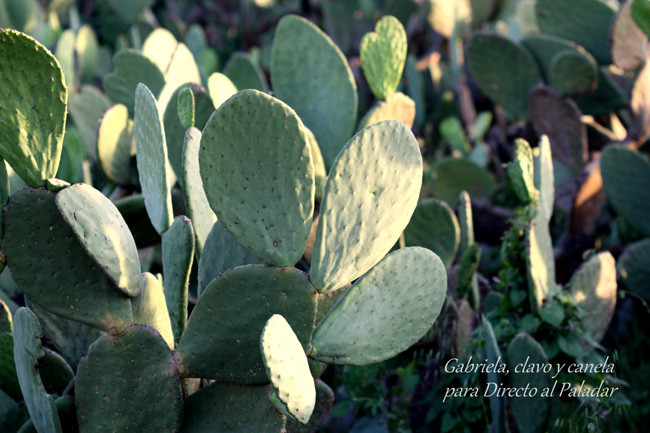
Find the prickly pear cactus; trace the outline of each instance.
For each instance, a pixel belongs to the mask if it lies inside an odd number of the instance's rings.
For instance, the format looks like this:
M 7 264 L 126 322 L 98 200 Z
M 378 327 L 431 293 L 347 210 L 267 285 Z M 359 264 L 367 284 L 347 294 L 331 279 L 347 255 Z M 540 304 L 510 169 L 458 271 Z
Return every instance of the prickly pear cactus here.
M 59 165 L 66 122 L 67 92 L 61 69 L 58 62 L 47 49 L 29 36 L 10 29 L 2 29 L 0 33 L 0 55 L 3 59 L 0 68 L 0 80 L 3 98 L 0 110 L 0 154 L 13 168 L 24 181 L 33 187 L 45 186 L 45 180 L 55 176 Z M 15 75 L 17 70 L 21 71 L 20 76 Z

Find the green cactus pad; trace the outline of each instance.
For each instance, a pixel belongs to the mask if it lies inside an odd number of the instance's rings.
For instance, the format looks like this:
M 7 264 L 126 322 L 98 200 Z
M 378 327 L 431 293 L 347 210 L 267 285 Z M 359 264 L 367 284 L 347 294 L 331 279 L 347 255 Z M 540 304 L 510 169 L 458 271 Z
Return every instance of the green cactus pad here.
M 178 42 L 172 33 L 164 28 L 160 27 L 153 30 L 146 38 L 142 46 L 142 54 L 154 63 L 164 74 L 169 66 L 173 58 L 175 49 L 177 48 Z
M 149 326 L 156 330 L 172 350 L 174 347 L 174 334 L 172 328 L 170 317 L 166 302 L 164 290 L 162 285 L 158 278 L 149 272 L 142 273 L 143 284 L 142 289 L 138 297 L 134 298 L 132 302 L 133 306 L 133 322 L 139 324 Z
M 305 131 L 309 140 L 313 164 L 314 166 L 315 188 L 315 197 L 316 201 L 320 201 L 322 199 L 324 192 L 324 188 L 327 178 L 327 172 L 321 151 L 317 141 L 313 133 L 305 126 Z
M 221 105 L 238 91 L 237 87 L 233 84 L 227 76 L 221 73 L 214 72 L 208 79 L 208 92 L 215 108 L 219 108 Z
M 212 227 L 206 239 L 204 248 L 199 262 L 198 273 L 198 293 L 200 295 L 210 282 L 219 275 L 227 270 L 237 267 L 250 264 L 260 264 L 261 262 L 247 251 L 237 244 L 230 234 L 226 230 L 221 223 L 216 222 Z
M 646 35 L 650 36 L 650 1 L 646 0 L 631 0 L 631 14 L 634 21 L 639 27 Z
M 388 359 L 408 348 L 426 333 L 437 318 L 444 303 L 447 289 L 446 271 L 441 260 L 431 251 L 417 247 L 402 248 L 387 256 L 353 285 L 315 329 L 312 340 L 313 347 L 310 357 L 319 361 L 340 364 L 363 365 Z
M 72 90 L 75 88 L 76 77 L 75 58 L 75 48 L 76 36 L 75 31 L 71 29 L 64 30 L 56 43 L 55 55 L 60 64 L 66 86 Z
M 352 134 L 355 127 L 358 101 L 356 83 L 345 57 L 331 39 L 309 21 L 291 14 L 281 19 L 276 30 L 272 48 L 271 69 L 271 82 L 276 96 L 294 108 L 307 127 L 311 129 L 319 143 L 327 168 L 332 165 L 338 154 Z
M 121 104 L 114 105 L 105 112 L 100 120 L 97 142 L 97 155 L 103 171 L 109 180 L 115 183 L 122 184 L 128 184 L 130 180 L 129 162 L 132 155 L 135 154 L 135 143 L 133 133 L 133 122 L 129 119 L 127 107 Z
M 166 141 L 169 161 L 174 171 L 178 177 L 182 179 L 183 175 L 182 165 L 183 163 L 183 149 L 187 128 L 183 126 L 179 118 L 178 107 L 178 99 L 181 92 L 185 90 L 191 90 L 194 97 L 195 107 L 194 126 L 201 131 L 214 111 L 214 106 L 211 99 L 204 88 L 197 84 L 187 84 L 178 88 L 171 98 L 165 110 L 163 118 Z M 198 178 L 198 165 L 196 168 Z
M 538 26 L 543 33 L 571 40 L 582 46 L 594 56 L 600 64 L 611 64 L 610 43 L 610 30 L 614 22 L 617 10 L 611 3 L 603 0 L 577 0 L 569 2 L 562 0 L 538 0 L 535 5 L 535 12 Z
M 252 432 L 281 433 L 285 432 L 285 418 L 274 408 L 269 399 L 272 390 L 270 386 L 244 386 L 227 383 L 213 383 L 185 399 L 182 433 L 226 432 L 231 433 L 248 433 Z
M 524 139 L 516 139 L 514 145 L 514 150 L 513 161 L 507 165 L 508 178 L 513 189 L 520 201 L 526 204 L 538 199 L 539 194 L 534 184 L 534 170 L 533 153 L 529 144 Z
M 523 46 L 504 37 L 495 34 L 483 33 L 478 33 L 472 36 L 467 46 L 467 59 L 470 71 L 480 90 L 497 104 L 502 106 L 512 118 L 527 117 L 527 104 L 529 91 L 542 80 L 540 71 L 534 58 Z
M 248 89 L 253 89 L 268 93 L 268 84 L 265 76 L 258 64 L 254 62 L 244 53 L 236 52 L 231 55 L 222 72 L 230 79 L 237 89 L 243 90 Z
M 14 357 L 14 340 L 12 334 L 9 332 L 0 332 L 0 392 L 4 392 L 15 401 L 22 401 L 23 397 L 18 379 Z
M 151 246 L 159 243 L 161 238 L 149 220 L 146 209 L 144 197 L 140 194 L 136 193 L 122 198 L 115 202 L 116 206 L 125 219 L 134 237 L 137 246 L 140 248 Z
M 609 114 L 610 112 L 625 108 L 627 105 L 627 92 L 618 84 L 617 79 L 620 75 L 611 73 L 608 68 L 600 67 L 598 73 L 598 86 L 595 91 L 584 95 L 579 95 L 572 98 L 580 108 L 583 114 L 588 115 L 596 115 Z
M 74 372 L 61 355 L 45 347 L 43 348 L 44 356 L 38 360 L 38 371 L 45 390 L 52 394 L 59 395 L 63 394 L 69 384 L 74 378 Z
M 385 101 L 379 101 L 370 109 L 362 119 L 359 124 L 358 131 L 373 124 L 386 120 L 398 120 L 405 124 L 407 127 L 412 128 L 415 119 L 416 109 L 415 103 L 412 99 L 400 92 L 395 92 Z
M 162 250 L 164 293 L 174 335 L 174 341 L 178 342 L 185 328 L 187 319 L 188 285 L 194 257 L 195 243 L 192 223 L 186 216 L 179 216 L 174 221 L 169 230 L 164 233 L 162 239 Z
M 551 236 L 545 214 L 540 203 L 538 202 L 531 206 L 535 206 L 535 216 L 530 225 L 526 229 L 526 257 L 529 292 L 529 297 L 533 311 L 539 312 L 545 299 L 552 295 L 555 290 L 555 263 Z
M 172 353 L 166 343 L 155 330 L 146 326 L 133 325 L 119 335 L 102 337 L 90 347 L 88 354 L 80 363 L 77 372 L 75 395 L 75 401 L 81 433 L 91 432 L 108 433 L 122 431 L 136 431 L 146 433 L 170 433 L 179 431 L 182 420 L 182 403 L 181 380 L 176 371 L 172 358 Z
M 374 32 L 367 33 L 362 39 L 360 49 L 361 66 L 369 86 L 377 99 L 386 100 L 395 92 L 399 84 L 405 64 L 407 52 L 407 38 L 405 30 L 399 20 L 392 16 L 386 16 L 377 22 Z
M 427 0 L 424 2 L 426 10 L 428 23 L 434 31 L 446 38 L 451 38 L 456 25 L 460 25 L 467 24 L 471 18 L 471 8 L 470 3 L 466 1 L 458 2 L 452 2 L 444 0 Z
M 153 225 L 160 234 L 169 228 L 173 219 L 170 188 L 173 184 L 174 176 L 168 161 L 165 133 L 157 102 L 150 90 L 144 85 L 138 83 L 135 102 L 134 130 L 138 170 L 147 212 Z
M 165 84 L 165 80 L 163 74 L 157 66 L 150 60 L 140 53 L 130 50 L 122 50 L 115 54 L 113 58 L 114 70 L 105 77 L 103 83 L 104 92 L 115 103 L 119 103 L 125 105 L 128 109 L 132 116 L 134 112 L 136 89 L 139 83 L 143 83 L 154 95 L 158 95 Z
M 373 266 L 392 248 L 406 226 L 417 204 L 422 179 L 422 162 L 419 147 L 412 133 L 403 123 L 396 121 L 385 121 L 361 130 L 348 143 L 331 168 L 320 209 L 320 219 L 317 227 L 315 244 L 311 260 L 310 278 L 320 293 L 339 288 L 362 275 Z
M 616 264 L 612 255 L 608 252 L 603 252 L 594 256 L 582 265 L 580 269 L 573 275 L 570 284 L 572 296 L 585 312 L 586 316 L 582 319 L 586 329 L 591 335 L 594 341 L 600 342 L 607 331 L 615 310 L 617 294 L 617 287 Z
M 193 92 L 191 88 L 186 87 L 179 90 L 177 101 L 177 109 L 178 117 L 182 127 L 186 129 L 194 126 L 195 122 L 195 114 L 196 106 Z
M 466 191 L 462 191 L 459 196 L 458 203 L 458 220 L 460 232 L 460 240 L 458 253 L 462 256 L 469 246 L 475 243 L 474 235 L 473 216 L 472 212 L 470 195 Z
M 533 55 L 539 67 L 543 77 L 546 82 L 550 82 L 552 69 L 551 66 L 553 60 L 560 52 L 573 52 L 576 54 L 580 54 L 589 59 L 595 68 L 597 65 L 596 61 L 585 49 L 571 41 L 554 36 L 543 34 L 536 34 L 525 37 L 521 40 L 521 44 Z
M 627 220 L 632 226 L 646 235 L 650 235 L 650 221 L 647 217 L 650 213 L 650 163 L 644 155 L 637 151 L 621 147 L 608 146 L 603 152 L 600 162 L 603 184 L 608 200 L 617 212 Z
M 189 83 L 201 84 L 201 77 L 193 55 L 183 43 L 178 43 L 175 49 L 171 60 L 164 73 L 165 81 L 165 85 L 162 89 L 158 98 L 160 109 L 163 114 L 172 96 L 180 86 Z
M 521 369 L 523 365 L 538 366 L 548 364 L 548 358 L 541 345 L 528 334 L 522 333 L 516 335 L 511 341 L 507 349 L 507 364 L 510 371 L 508 377 L 510 386 L 516 388 L 523 388 L 528 387 L 537 389 L 537 395 L 533 397 L 512 397 L 508 399 L 517 427 L 521 433 L 545 433 L 549 417 L 550 404 L 551 400 L 541 396 L 542 391 L 551 386 L 551 376 L 542 372 L 534 372 L 516 371 L 517 365 Z
M 29 36 L 10 29 L 1 29 L 0 34 L 0 56 L 3 60 L 0 65 L 0 80 L 3 97 L 0 112 L 0 154 L 26 183 L 33 187 L 43 186 L 46 179 L 55 177 L 61 156 L 66 117 L 67 92 L 59 63 L 47 49 Z
M 466 191 L 474 198 L 486 197 L 495 189 L 495 183 L 489 172 L 485 169 L 472 161 L 464 158 L 442 158 L 432 166 L 432 175 L 434 184 L 433 195 L 438 198 L 444 200 L 451 205 L 455 205 L 461 192 Z
M 318 428 L 330 412 L 333 406 L 334 400 L 334 394 L 331 388 L 324 382 L 319 379 L 315 379 L 316 397 L 316 404 L 310 420 L 308 424 L 304 425 L 295 420 L 288 418 L 286 426 L 287 433 L 311 433 L 318 430 Z
M 592 91 L 597 87 L 598 79 L 598 70 L 591 60 L 578 51 L 572 50 L 562 51 L 555 55 L 551 62 L 551 69 L 550 84 L 558 90 L 562 95 L 578 95 L 588 93 Z
M 551 88 L 544 86 L 540 86 L 531 92 L 529 100 L 529 110 L 535 132 L 540 135 L 544 134 L 548 135 L 553 154 L 558 160 L 575 172 L 580 172 L 588 159 L 587 136 L 586 127 L 581 119 L 582 114 L 573 100 L 561 97 L 558 93 Z
M 21 390 L 32 421 L 37 431 L 57 433 L 62 433 L 61 426 L 53 398 L 45 391 L 37 369 L 38 360 L 44 355 L 42 349 L 41 342 L 42 334 L 40 324 L 32 312 L 25 308 L 20 308 L 15 314 L 14 343 L 14 356 L 16 364 L 16 368 Z
M 1 390 L 0 391 L 0 431 L 15 432 L 19 431 L 22 425 L 29 420 L 29 416 L 24 406 L 24 405 L 18 403 L 13 399 Z
M 76 370 L 78 364 L 82 357 L 86 355 L 89 346 L 100 337 L 105 334 L 102 331 L 79 322 L 67 319 L 51 313 L 34 303 L 29 303 L 29 307 L 38 319 L 42 327 L 44 335 L 54 346 L 70 366 Z
M 183 189 L 187 211 L 193 225 L 195 236 L 195 254 L 200 257 L 204 249 L 209 234 L 217 219 L 209 204 L 203 188 L 199 167 L 199 155 L 200 143 L 202 134 L 197 128 L 191 127 L 186 131 L 183 149 L 182 169 Z
M 303 347 L 291 327 L 281 315 L 275 314 L 266 321 L 260 340 L 260 347 L 266 369 L 267 375 L 281 404 L 281 412 L 287 412 L 302 424 L 307 424 L 313 412 L 316 400 L 316 392 L 314 383 Z
M 119 291 L 96 263 L 89 257 L 80 244 L 71 228 L 67 225 L 56 207 L 54 194 L 42 189 L 26 189 L 14 193 L 4 211 L 3 217 L 5 226 L 3 249 L 14 279 L 31 301 L 45 307 L 51 312 L 109 332 L 121 332 L 132 320 L 130 299 Z M 39 257 L 38 262 L 33 261 L 34 257 Z
M 93 160 L 97 160 L 97 133 L 98 123 L 104 111 L 110 108 L 111 104 L 107 97 L 93 86 L 83 85 L 79 92 L 71 95 L 69 99 L 69 110 L 75 125 L 78 130 L 86 149 L 87 156 Z
M 78 29 L 75 45 L 75 50 L 79 63 L 79 73 L 81 82 L 86 83 L 92 83 L 96 74 L 99 58 L 99 45 L 93 28 L 89 24 L 84 24 Z
M 534 156 L 534 184 L 539 193 L 541 205 L 541 211 L 543 211 L 547 222 L 551 219 L 553 213 L 555 192 L 554 179 L 553 163 L 550 143 L 548 137 L 544 135 L 540 139 L 539 143 Z
M 506 421 L 506 413 L 505 400 L 492 394 L 489 399 L 492 418 L 490 431 L 499 432 L 506 432 L 508 431 L 505 425 Z M 485 341 L 485 350 L 487 361 L 496 365 L 497 361 L 501 356 L 499 345 L 490 322 L 484 318 L 482 324 L 483 334 Z M 487 381 L 497 384 L 502 382 L 501 374 L 495 369 L 487 373 Z
M 262 265 L 250 265 L 228 271 L 210 283 L 202 294 L 189 320 L 187 328 L 178 345 L 179 364 L 182 376 L 207 378 L 244 384 L 263 384 L 268 382 L 259 348 L 259 338 L 266 322 L 271 315 L 280 314 L 286 318 L 306 351 L 309 347 L 316 314 L 316 292 L 311 285 L 307 275 L 293 268 L 278 268 Z
M 650 263 L 650 239 L 645 239 L 628 245 L 618 261 L 618 269 L 623 285 L 629 290 L 641 296 L 646 300 L 650 299 L 650 292 L 648 289 L 650 281 L 650 269 L 647 264 Z
M 238 243 L 264 262 L 278 266 L 288 266 L 296 264 L 304 252 L 310 230 L 314 205 L 314 167 L 312 161 L 309 141 L 301 121 L 292 109 L 279 100 L 255 90 L 244 90 L 224 103 L 209 120 L 203 132 L 199 154 L 199 165 L 204 188 L 210 205 L 220 221 Z
M 88 184 L 75 184 L 64 189 L 56 195 L 55 202 L 64 220 L 73 231 L 84 249 L 95 261 L 115 285 L 119 289 L 127 296 L 137 296 L 141 287 L 140 266 L 137 249 L 132 236 L 122 216 L 119 211 L 108 198 Z
M 404 231 L 405 242 L 407 246 L 421 246 L 429 249 L 438 255 L 448 269 L 451 266 L 458 250 L 460 239 L 460 230 L 458 221 L 452 209 L 445 202 L 435 199 L 429 199 L 419 203 L 416 208 L 410 221 Z

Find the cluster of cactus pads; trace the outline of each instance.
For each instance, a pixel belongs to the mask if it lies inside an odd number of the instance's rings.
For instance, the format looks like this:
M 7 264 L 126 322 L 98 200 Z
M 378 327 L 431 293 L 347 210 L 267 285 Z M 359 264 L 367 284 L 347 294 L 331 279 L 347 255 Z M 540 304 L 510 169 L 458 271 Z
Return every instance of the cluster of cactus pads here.
M 67 419 L 76 417 L 80 431 L 200 432 L 205 431 L 277 432 L 296 429 L 293 419 L 305 424 L 331 406 L 332 392 L 319 378 L 323 363 L 362 365 L 389 359 L 409 347 L 430 329 L 444 304 L 447 285 L 445 265 L 433 252 L 417 246 L 393 250 L 417 205 L 422 177 L 422 162 L 418 145 L 409 128 L 399 121 L 380 121 L 363 128 L 345 144 L 354 125 L 340 127 L 321 118 L 339 113 L 348 124 L 356 109 L 356 88 L 337 93 L 344 102 L 325 98 L 323 106 L 302 95 L 310 89 L 285 79 L 280 68 L 292 68 L 296 54 L 281 43 L 274 44 L 272 75 L 276 98 L 260 90 L 237 91 L 218 76 L 209 81 L 209 95 L 198 85 L 181 86 L 170 59 L 166 77 L 156 73 L 156 65 L 133 51 L 115 56 L 116 72 L 105 81 L 106 92 L 119 102 L 101 120 L 98 158 L 108 174 L 118 181 L 129 176 L 123 168 L 131 153 L 130 134 L 135 138 L 138 174 L 148 216 L 162 239 L 163 275 L 142 272 L 135 240 L 118 208 L 99 191 L 86 184 L 68 184 L 56 179 L 65 127 L 67 91 L 59 63 L 44 47 L 18 31 L 0 31 L 0 79 L 3 83 L 3 100 L 0 109 L 0 154 L 29 186 L 9 196 L 6 166 L 2 162 L 2 258 L 25 296 L 28 308 L 0 309 L 1 397 L 24 402 L 30 415 L 24 431 L 63 432 Z M 390 100 L 403 68 L 382 61 L 387 52 L 380 40 L 398 27 L 389 19 L 378 24 L 378 38 L 368 40 L 363 51 L 379 65 L 388 64 L 389 70 L 366 69 L 374 90 Z M 292 16 L 282 19 L 275 38 L 297 31 L 308 35 L 291 39 L 299 43 L 332 44 L 322 33 L 306 21 Z M 188 320 L 188 285 L 194 258 L 198 258 L 199 299 Z M 177 181 L 183 188 L 188 216 L 174 216 L 170 190 Z M 354 83 L 345 67 L 327 71 L 328 79 Z M 109 119 L 121 125 L 119 136 L 101 136 Z M 145 83 L 134 84 L 127 70 L 136 66 Z M 44 331 L 59 354 L 42 347 Z M 321 197 L 318 219 L 314 217 L 316 197 Z M 25 421 L 12 402 L 16 420 Z M 399 39 L 404 56 L 406 39 Z M 307 272 L 294 268 L 299 261 Z M 325 182 L 325 163 L 330 169 Z

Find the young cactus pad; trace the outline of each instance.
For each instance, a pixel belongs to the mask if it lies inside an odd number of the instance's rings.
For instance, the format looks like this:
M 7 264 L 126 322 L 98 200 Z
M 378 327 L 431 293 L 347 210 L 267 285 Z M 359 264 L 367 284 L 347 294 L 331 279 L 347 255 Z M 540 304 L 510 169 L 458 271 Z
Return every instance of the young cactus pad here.
M 238 93 L 227 101 L 212 115 L 203 132 L 199 154 L 199 163 L 201 176 L 208 201 L 219 220 L 238 243 L 264 262 L 278 266 L 291 266 L 298 262 L 304 251 L 311 227 L 314 205 L 315 184 L 313 166 L 309 142 L 303 124 L 294 111 L 282 101 L 255 90 L 245 90 Z
M 340 364 L 363 365 L 384 360 L 392 357 L 406 349 L 424 335 L 438 317 L 445 299 L 447 288 L 446 270 L 441 260 L 431 251 L 417 247 L 402 248 L 387 256 L 352 286 L 316 328 L 313 336 L 311 357 L 319 361 Z
M 24 181 L 33 187 L 44 186 L 45 180 L 55 176 L 59 165 L 66 122 L 67 91 L 59 63 L 47 49 L 31 37 L 10 29 L 1 29 L 0 34 L 0 92 L 2 96 L 0 111 L 0 154 Z
M 308 422 L 315 406 L 316 394 L 315 386 L 302 345 L 285 319 L 280 315 L 274 314 L 267 322 L 262 332 L 260 340 L 260 346 L 266 369 L 267 375 L 281 404 L 280 411 L 286 412 L 305 425 Z
M 361 41 L 360 54 L 362 68 L 367 81 L 374 95 L 381 100 L 386 100 L 394 93 L 400 81 L 406 58 L 407 50 L 407 38 L 405 30 L 399 20 L 392 16 L 386 16 L 377 22 L 374 32 L 367 33 Z
M 422 160 L 418 144 L 410 130 L 403 123 L 396 121 L 385 121 L 370 126 L 358 132 L 348 143 L 331 168 L 320 209 L 320 217 L 316 233 L 316 239 L 311 261 L 310 275 L 312 283 L 321 293 L 339 288 L 362 275 L 378 262 L 393 246 L 406 226 L 417 204 L 422 178 Z M 349 239 L 356 240 L 350 244 Z

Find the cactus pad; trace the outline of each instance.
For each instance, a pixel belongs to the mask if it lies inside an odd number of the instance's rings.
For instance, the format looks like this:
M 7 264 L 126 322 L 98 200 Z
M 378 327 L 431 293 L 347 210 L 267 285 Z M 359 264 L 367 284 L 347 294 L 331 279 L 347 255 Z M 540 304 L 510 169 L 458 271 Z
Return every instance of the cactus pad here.
M 59 166 L 66 121 L 67 92 L 59 63 L 47 49 L 31 37 L 11 29 L 1 29 L 0 34 L 0 56 L 3 60 L 0 66 L 0 78 L 2 98 L 0 109 L 0 154 L 26 183 L 34 187 L 43 186 L 46 179 L 54 177 Z
M 142 274 L 143 286 L 139 296 L 133 299 L 133 322 L 139 324 L 149 326 L 156 330 L 172 350 L 174 347 L 174 335 L 173 333 L 163 287 L 159 280 L 151 273 L 146 272 Z
M 305 425 L 291 418 L 287 419 L 286 429 L 288 433 L 311 433 L 317 430 L 320 425 L 324 420 L 332 409 L 334 401 L 334 394 L 331 388 L 324 382 L 319 379 L 315 379 L 316 397 L 316 404 L 309 423 Z
M 130 181 L 130 175 L 129 168 L 131 155 L 135 153 L 135 144 L 133 134 L 133 122 L 129 119 L 127 107 L 121 104 L 116 104 L 104 112 L 103 116 L 100 121 L 97 143 L 97 155 L 103 171 L 112 182 L 120 184 L 128 184 Z
M 268 84 L 265 76 L 258 64 L 254 62 L 244 53 L 237 52 L 232 54 L 230 58 L 223 69 L 223 73 L 230 79 L 237 89 L 243 90 L 248 89 L 253 89 L 268 93 Z
M 631 0 L 631 12 L 633 20 L 646 35 L 650 36 L 650 2 L 647 0 Z
M 11 332 L 2 331 L 0 334 L 0 392 L 4 392 L 15 401 L 20 401 L 24 400 L 18 379 L 14 357 L 14 340 Z
M 121 214 L 108 198 L 92 187 L 86 184 L 76 184 L 62 190 L 56 195 L 55 202 L 64 220 L 73 231 L 84 249 L 102 269 L 115 285 L 119 289 L 127 296 L 137 296 L 141 287 L 140 266 L 137 249 L 132 236 Z
M 650 214 L 650 163 L 642 154 L 637 151 L 621 147 L 608 146 L 603 152 L 600 162 L 604 188 L 608 199 L 616 211 L 638 230 L 645 234 L 650 236 L 650 219 L 646 216 Z
M 422 162 L 419 147 L 412 133 L 403 123 L 396 121 L 384 121 L 361 130 L 347 144 L 330 171 L 320 209 L 320 217 L 316 233 L 316 239 L 311 261 L 310 277 L 315 287 L 321 292 L 337 289 L 362 275 L 379 261 L 393 246 L 406 226 L 416 206 L 421 186 Z M 347 244 L 346 248 L 340 249 L 341 244 Z M 351 243 L 347 242 L 348 238 L 356 241 Z
M 539 28 L 543 33 L 571 40 L 584 47 L 602 64 L 611 64 L 610 45 L 610 32 L 616 16 L 616 9 L 611 3 L 603 0 L 577 0 L 569 2 L 562 0 L 538 0 L 535 5 L 535 11 Z
M 188 84 L 180 87 L 172 96 L 165 110 L 163 118 L 166 142 L 168 150 L 169 161 L 177 176 L 182 178 L 183 174 L 182 167 L 183 149 L 187 127 L 182 124 L 179 117 L 179 105 L 178 103 L 181 92 L 186 91 L 191 91 L 194 97 L 194 126 L 201 131 L 214 111 L 214 106 L 210 97 L 204 88 L 197 84 Z M 196 168 L 198 174 L 198 165 Z
M 645 239 L 628 245 L 618 262 L 618 269 L 623 285 L 629 290 L 641 296 L 646 300 L 650 299 L 650 293 L 648 290 L 650 279 L 650 269 L 647 265 L 650 261 L 650 239 Z
M 470 160 L 463 158 L 456 158 L 450 157 L 441 159 L 432 166 L 434 184 L 433 195 L 437 198 L 444 200 L 451 205 L 455 205 L 461 192 L 466 191 L 474 198 L 486 197 L 495 189 L 495 183 L 490 174 L 487 170 Z
M 293 14 L 281 19 L 276 30 L 272 48 L 271 71 L 271 81 L 276 96 L 294 108 L 307 127 L 311 129 L 321 147 L 326 166 L 330 167 L 354 130 L 358 105 L 356 84 L 346 59 L 339 49 L 329 37 L 310 22 Z
M 405 30 L 397 18 L 390 16 L 386 16 L 377 22 L 374 32 L 367 33 L 362 39 L 360 49 L 361 65 L 368 84 L 377 99 L 386 100 L 394 93 L 400 81 L 406 58 L 407 50 L 407 38 Z
M 431 251 L 417 247 L 409 247 L 397 251 L 387 256 L 353 285 L 315 329 L 312 341 L 313 348 L 310 357 L 322 362 L 341 364 L 363 365 L 388 359 L 406 349 L 424 335 L 438 316 L 444 303 L 447 287 L 446 271 L 441 260 Z
M 287 266 L 296 264 L 304 251 L 310 231 L 314 204 L 314 168 L 311 159 L 310 145 L 302 123 L 293 110 L 281 101 L 256 90 L 244 90 L 224 103 L 209 120 L 203 132 L 199 154 L 199 165 L 204 188 L 210 205 L 220 221 L 238 243 L 264 262 L 278 266 Z
M 174 341 L 178 341 L 185 328 L 187 319 L 188 286 L 194 257 L 195 241 L 192 223 L 186 216 L 179 216 L 174 221 L 170 229 L 163 234 L 162 241 L 162 250 L 164 293 L 174 335 Z
M 207 84 L 210 97 L 215 108 L 219 108 L 221 105 L 238 91 L 237 87 L 232 83 L 228 77 L 221 73 L 214 72 L 208 79 L 208 83 Z
M 540 365 L 548 364 L 548 358 L 540 344 L 527 334 L 522 333 L 516 335 L 511 341 L 507 349 L 507 364 L 512 374 L 509 375 L 510 386 L 517 388 L 529 386 L 538 390 L 538 395 L 534 397 L 512 397 L 508 399 L 517 427 L 521 433 L 543 433 L 546 429 L 550 406 L 550 400 L 540 396 L 539 392 L 551 386 L 551 375 L 540 372 L 531 373 L 521 372 L 515 372 L 516 366 L 525 364 Z
M 499 432 L 508 432 L 505 426 L 506 420 L 505 400 L 492 394 L 489 399 L 492 418 L 490 431 Z M 482 325 L 485 344 L 485 351 L 488 362 L 496 364 L 501 356 L 501 352 L 494 331 L 490 322 L 484 318 Z M 487 381 L 499 384 L 502 380 L 501 374 L 495 369 L 487 373 Z
M 386 120 L 398 120 L 405 124 L 407 127 L 412 128 L 415 119 L 416 111 L 415 103 L 412 99 L 400 92 L 395 92 L 385 101 L 380 101 L 368 111 L 359 124 L 359 130 L 376 123 Z
M 235 242 L 231 235 L 227 232 L 221 223 L 216 222 L 212 227 L 206 239 L 204 249 L 199 262 L 198 275 L 198 294 L 200 295 L 208 284 L 220 274 L 230 269 L 244 265 L 261 263 L 257 258 L 253 256 Z
M 327 178 L 327 172 L 321 151 L 317 141 L 313 133 L 305 126 L 305 131 L 309 140 L 313 164 L 314 166 L 315 190 L 315 198 L 318 202 L 322 199 L 324 192 L 324 188 Z
M 41 381 L 37 368 L 38 360 L 44 355 L 41 344 L 42 332 L 39 322 L 32 312 L 25 308 L 19 308 L 15 316 L 14 341 L 14 355 L 20 387 L 31 419 L 37 431 L 61 433 L 62 429 L 53 399 L 45 390 Z
M 93 86 L 87 85 L 83 85 L 79 92 L 71 95 L 69 99 L 69 111 L 85 146 L 87 156 L 93 160 L 97 160 L 97 131 L 98 123 L 104 111 L 111 107 L 111 102 L 106 96 Z
M 122 50 L 115 54 L 113 58 L 114 71 L 110 73 L 104 78 L 103 85 L 104 91 L 114 103 L 120 103 L 126 106 L 131 114 L 134 114 L 135 96 L 137 87 L 139 83 L 144 84 L 154 95 L 158 95 L 165 84 L 165 80 L 163 74 L 160 70 L 153 62 L 143 55 L 137 52 L 130 50 Z
M 507 165 L 508 178 L 516 194 L 520 201 L 526 204 L 538 199 L 538 192 L 534 184 L 534 170 L 533 153 L 528 143 L 522 139 L 516 139 L 514 145 L 514 150 L 513 161 Z
M 460 239 L 460 230 L 458 221 L 452 209 L 445 202 L 435 199 L 429 199 L 418 204 L 410 221 L 404 231 L 405 242 L 407 246 L 421 246 L 429 249 L 438 255 L 448 269 L 451 266 L 458 250 Z
M 184 377 L 200 377 L 245 384 L 264 384 L 268 381 L 259 347 L 259 338 L 266 322 L 271 315 L 280 314 L 285 317 L 298 337 L 305 351 L 309 348 L 316 312 L 316 292 L 311 285 L 307 275 L 293 268 L 278 268 L 262 265 L 250 265 L 228 271 L 210 283 L 202 294 L 190 317 L 187 328 L 178 345 L 179 362 L 181 373 Z
M 203 433 L 209 431 L 235 433 L 263 432 L 268 433 L 284 433 L 285 419 L 274 407 L 268 399 L 272 391 L 271 386 L 244 386 L 226 383 L 214 383 L 191 395 L 185 400 L 182 433 Z
M 77 370 L 75 401 L 81 432 L 103 432 L 132 431 L 158 433 L 170 433 L 179 431 L 182 419 L 182 401 L 181 382 L 172 359 L 172 353 L 167 345 L 155 330 L 146 326 L 133 325 L 118 336 L 105 336 L 96 341 L 90 348 L 87 356 L 82 359 Z
M 533 311 L 539 312 L 543 303 L 544 299 L 552 295 L 555 290 L 555 264 L 551 237 L 548 226 L 545 214 L 540 203 L 538 202 L 534 205 L 536 214 L 530 225 L 526 230 L 526 256 L 528 277 L 529 295 Z
M 595 341 L 600 342 L 604 337 L 614 313 L 617 295 L 616 266 L 613 256 L 608 252 L 603 252 L 594 256 L 582 265 L 580 269 L 573 275 L 570 283 L 572 295 L 576 301 L 585 311 L 587 316 L 582 319 L 585 327 Z
M 182 163 L 182 177 L 183 189 L 187 211 L 192 223 L 196 239 L 195 246 L 195 252 L 197 256 L 201 255 L 208 236 L 217 219 L 209 204 L 203 188 L 199 167 L 199 155 L 200 143 L 202 134 L 197 128 L 191 127 L 186 131 L 183 148 Z
M 527 117 L 527 95 L 534 86 L 540 82 L 542 78 L 538 66 L 533 57 L 523 46 L 504 37 L 495 34 L 483 33 L 476 33 L 470 40 L 467 46 L 467 59 L 472 76 L 481 90 L 497 104 L 502 106 L 512 117 Z
M 45 307 L 51 312 L 109 332 L 119 332 L 132 322 L 131 303 L 128 297 L 118 290 L 98 265 L 89 257 L 80 244 L 71 228 L 67 225 L 57 209 L 53 193 L 40 189 L 22 189 L 13 195 L 4 211 L 5 232 L 3 246 L 14 279 L 31 301 Z M 39 257 L 39 262 L 34 262 L 33 257 Z
M 281 315 L 275 314 L 266 322 L 260 340 L 260 347 L 263 357 L 267 375 L 281 404 L 281 412 L 287 412 L 298 421 L 304 424 L 308 422 L 314 409 L 316 398 L 315 386 L 304 350 L 300 342 L 287 322 Z
M 171 225 L 173 218 L 170 189 L 173 184 L 173 173 L 169 166 L 163 121 L 158 110 L 157 100 L 145 85 L 139 84 L 136 91 L 135 107 L 134 130 L 136 145 L 137 162 L 140 181 L 148 215 L 158 233 L 164 232 Z
M 541 205 L 541 209 L 544 213 L 546 221 L 550 221 L 553 213 L 555 192 L 553 164 L 549 140 L 547 136 L 541 136 L 537 150 L 534 154 L 534 184 L 539 193 Z
M 191 88 L 186 87 L 179 90 L 177 101 L 177 111 L 179 120 L 183 128 L 186 129 L 194 126 L 195 120 L 195 109 L 196 107 L 194 95 Z

